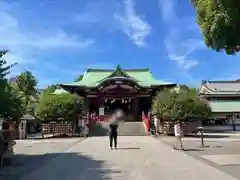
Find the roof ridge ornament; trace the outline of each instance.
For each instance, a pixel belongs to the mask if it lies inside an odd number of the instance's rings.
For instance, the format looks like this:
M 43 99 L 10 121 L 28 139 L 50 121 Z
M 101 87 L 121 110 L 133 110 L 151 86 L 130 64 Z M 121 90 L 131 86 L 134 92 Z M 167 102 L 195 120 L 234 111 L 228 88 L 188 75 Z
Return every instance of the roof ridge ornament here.
M 118 77 L 124 75 L 121 68 L 119 64 L 118 64 L 116 68 L 114 73 L 112 74 L 116 74 L 114 75 Z
M 117 64 L 116 69 L 117 71 L 117 69 L 121 70 L 121 68 L 119 64 Z

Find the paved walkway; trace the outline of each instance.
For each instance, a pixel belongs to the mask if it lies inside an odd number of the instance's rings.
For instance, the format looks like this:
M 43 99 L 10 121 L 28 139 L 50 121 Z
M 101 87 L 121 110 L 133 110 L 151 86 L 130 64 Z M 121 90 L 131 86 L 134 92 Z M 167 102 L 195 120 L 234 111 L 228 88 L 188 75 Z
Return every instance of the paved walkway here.
M 26 177 L 21 180 L 92 180 L 155 180 L 159 179 L 164 180 L 214 180 L 238 180 L 210 166 L 191 157 L 180 151 L 174 151 L 167 145 L 151 137 L 119 137 L 119 150 L 110 150 L 108 147 L 108 137 L 93 137 L 78 143 L 70 149 L 61 155 L 57 157 L 34 172 L 27 177 Z

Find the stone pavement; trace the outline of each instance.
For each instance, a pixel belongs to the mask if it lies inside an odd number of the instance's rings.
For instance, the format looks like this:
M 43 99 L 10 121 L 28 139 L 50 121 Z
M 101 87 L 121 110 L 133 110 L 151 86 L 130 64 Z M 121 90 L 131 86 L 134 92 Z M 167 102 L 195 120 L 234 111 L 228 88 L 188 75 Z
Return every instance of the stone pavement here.
M 18 180 L 22 177 L 34 171 L 48 162 L 52 159 L 62 154 L 62 152 L 66 151 L 67 150 L 83 139 L 84 138 L 70 138 L 72 139 L 64 138 L 54 138 L 54 139 L 32 140 L 18 140 L 16 141 L 16 145 L 14 147 L 14 156 L 12 165 L 4 168 L 4 169 L 0 171 L 0 180 Z
M 201 147 L 201 142 L 199 138 L 189 138 L 184 137 L 184 141 L 183 142 L 185 150 L 184 152 L 188 155 L 189 155 L 217 169 L 233 176 L 237 178 L 238 179 L 240 179 L 240 140 L 238 140 L 234 138 L 206 138 L 204 139 L 205 143 L 204 142 L 205 147 Z M 173 137 L 162 137 L 164 136 L 157 138 L 171 147 L 175 140 L 175 138 Z
M 209 155 L 201 156 L 207 160 L 212 161 L 212 162 L 221 166 L 228 165 L 226 166 L 233 165 L 239 165 L 240 163 L 240 154 L 235 154 L 231 155 L 227 154 L 224 154 L 220 155 Z
M 74 146 L 52 160 L 45 164 L 29 175 L 21 179 L 23 180 L 92 180 L 155 180 L 159 179 L 164 180 L 214 180 L 238 180 L 214 168 L 188 155 L 181 151 L 175 151 L 171 149 L 171 147 L 160 141 L 151 137 L 119 137 L 119 150 L 110 150 L 108 146 L 108 137 L 95 137 L 89 138 L 78 143 Z

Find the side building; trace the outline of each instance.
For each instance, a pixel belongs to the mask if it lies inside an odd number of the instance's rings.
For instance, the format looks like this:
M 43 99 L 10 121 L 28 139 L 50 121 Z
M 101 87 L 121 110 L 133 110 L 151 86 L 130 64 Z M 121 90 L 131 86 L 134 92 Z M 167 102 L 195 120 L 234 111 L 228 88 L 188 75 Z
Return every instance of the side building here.
M 212 129 L 223 131 L 221 130 L 228 131 L 233 131 L 240 130 L 240 80 L 232 81 L 207 81 L 203 80 L 201 85 L 198 91 L 198 93 L 200 97 L 208 102 L 212 110 L 212 116 L 209 120 L 204 123 L 205 126 L 210 127 L 215 127 Z

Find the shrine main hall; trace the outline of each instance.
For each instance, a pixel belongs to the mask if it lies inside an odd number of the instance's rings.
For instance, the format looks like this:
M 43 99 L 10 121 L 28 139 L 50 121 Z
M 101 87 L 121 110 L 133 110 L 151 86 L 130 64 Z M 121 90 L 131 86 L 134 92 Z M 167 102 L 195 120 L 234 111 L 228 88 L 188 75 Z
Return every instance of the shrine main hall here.
M 72 93 L 76 93 L 80 96 L 85 97 L 85 101 L 87 112 L 94 112 L 103 120 L 108 118 L 116 109 L 120 109 L 124 112 L 126 121 L 139 121 L 141 116 L 142 112 L 148 113 L 150 111 L 153 97 L 155 96 L 158 91 L 163 89 L 167 87 L 173 87 L 177 84 L 162 81 L 155 79 L 153 75 L 149 69 L 123 69 L 119 66 L 117 66 L 116 69 L 88 69 L 84 74 L 82 80 L 73 83 L 67 84 L 61 84 L 60 87 L 66 91 Z

